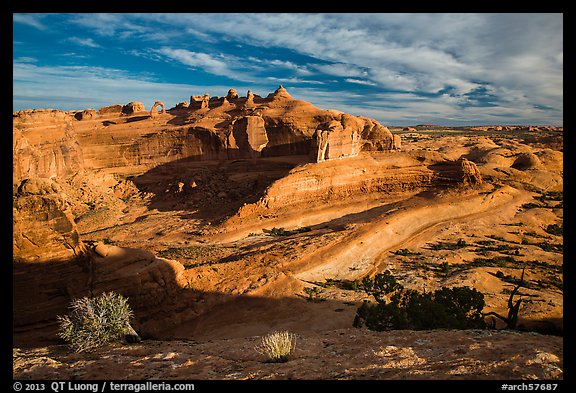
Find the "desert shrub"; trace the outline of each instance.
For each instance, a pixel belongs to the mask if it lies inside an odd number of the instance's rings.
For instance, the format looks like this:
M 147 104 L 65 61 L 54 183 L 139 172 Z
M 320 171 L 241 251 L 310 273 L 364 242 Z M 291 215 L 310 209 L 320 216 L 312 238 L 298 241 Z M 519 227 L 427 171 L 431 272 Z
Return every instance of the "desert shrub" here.
M 556 224 L 551 224 L 546 227 L 545 231 L 550 234 L 558 236 L 562 236 L 563 234 L 563 226 Z
M 270 233 L 274 236 L 284 236 L 288 234 L 284 227 L 278 228 L 275 227 L 271 229 Z
M 315 302 L 325 301 L 327 299 L 322 298 L 323 290 L 317 287 L 312 287 L 314 288 L 306 287 L 308 288 L 304 288 L 304 291 L 307 296 L 306 300 L 310 301 Z
M 542 206 L 542 205 L 535 203 L 531 202 L 522 205 L 521 208 L 526 209 L 541 208 Z
M 400 249 L 393 252 L 395 255 L 404 256 L 417 256 L 422 254 L 418 252 L 413 252 L 408 249 L 404 248 L 405 249 Z
M 434 244 L 429 244 L 429 248 L 433 250 L 455 250 L 466 247 L 467 245 L 466 241 L 463 239 L 459 239 L 456 243 L 446 242 L 438 242 Z
M 287 331 L 281 332 L 274 332 L 261 338 L 260 344 L 255 347 L 255 350 L 262 355 L 267 356 L 269 362 L 278 363 L 287 362 L 290 356 L 295 349 L 296 345 L 296 335 L 292 334 Z
M 70 304 L 71 312 L 64 317 L 57 316 L 60 324 L 58 336 L 67 342 L 72 349 L 77 352 L 89 351 L 110 342 L 118 340 L 126 336 L 138 336 L 129 323 L 133 314 L 126 298 L 112 292 L 107 292 L 98 297 L 90 298 L 86 297 L 75 300 Z
M 375 298 L 376 304 L 364 301 L 357 311 L 353 326 L 358 327 L 365 325 L 368 329 L 378 331 L 396 329 L 411 329 L 418 330 L 440 328 L 463 329 L 485 327 L 482 311 L 485 304 L 483 294 L 473 288 L 467 287 L 442 288 L 433 292 L 422 293 L 415 290 L 406 289 L 396 281 L 390 272 L 386 271 L 382 274 L 377 274 L 373 280 L 366 280 L 364 284 L 365 290 Z

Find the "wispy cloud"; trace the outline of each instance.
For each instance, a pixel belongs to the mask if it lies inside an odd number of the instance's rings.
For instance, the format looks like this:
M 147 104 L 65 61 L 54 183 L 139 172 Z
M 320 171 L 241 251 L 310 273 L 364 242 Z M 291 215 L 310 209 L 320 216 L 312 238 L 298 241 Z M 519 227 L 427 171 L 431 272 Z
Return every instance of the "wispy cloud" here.
M 345 81 L 351 83 L 359 84 L 362 85 L 377 86 L 377 84 L 373 82 L 366 80 L 357 79 L 351 78 L 346 78 Z
M 19 14 L 15 13 L 13 16 L 13 23 L 19 23 L 34 27 L 35 28 L 41 30 L 45 30 L 48 28 L 41 22 L 45 15 L 41 14 Z
M 321 81 L 303 79 L 295 77 L 284 77 L 286 78 L 278 77 L 266 77 L 266 79 L 272 81 L 277 82 L 283 84 L 309 84 L 322 85 L 326 83 Z
M 16 62 L 23 63 L 34 63 L 38 61 L 36 58 L 24 56 L 13 60 Z

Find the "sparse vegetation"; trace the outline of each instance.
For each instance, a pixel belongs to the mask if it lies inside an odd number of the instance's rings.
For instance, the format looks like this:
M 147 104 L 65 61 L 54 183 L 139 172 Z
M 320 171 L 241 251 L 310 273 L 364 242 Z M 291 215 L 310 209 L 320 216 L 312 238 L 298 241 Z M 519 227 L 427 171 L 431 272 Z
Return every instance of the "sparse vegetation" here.
M 355 291 L 359 291 L 363 290 L 363 282 L 360 280 L 355 280 L 335 279 L 329 278 L 322 282 L 315 282 L 314 284 L 324 288 L 335 287 L 339 288 L 339 289 Z
M 284 236 L 288 235 L 284 227 L 278 228 L 275 227 L 271 229 L 270 234 L 273 236 Z
M 133 315 L 127 299 L 113 292 L 108 292 L 94 298 L 86 297 L 74 300 L 71 304 L 71 313 L 63 317 L 58 315 L 60 326 L 58 335 L 76 352 L 89 351 L 113 341 L 117 341 L 127 335 L 133 338 L 138 336 L 131 326 L 130 321 Z
M 405 249 L 400 249 L 393 252 L 393 254 L 401 256 L 418 256 L 422 254 L 419 252 L 413 252 L 408 249 L 404 248 Z
M 375 298 L 376 304 L 365 301 L 357 311 L 353 326 L 360 327 L 364 325 L 371 330 L 411 329 L 418 330 L 440 328 L 460 329 L 485 327 L 484 320 L 481 312 L 485 304 L 483 294 L 473 288 L 467 287 L 442 288 L 436 291 L 422 293 L 415 290 L 406 289 L 398 283 L 388 270 L 383 273 L 376 275 L 374 280 L 364 280 L 365 290 Z
M 456 243 L 446 242 L 438 242 L 434 244 L 429 244 L 429 248 L 433 250 L 455 250 L 463 248 L 468 246 L 468 245 L 464 239 L 459 239 Z
M 277 363 L 288 362 L 290 355 L 295 351 L 297 336 L 287 331 L 282 332 L 274 332 L 266 336 L 262 337 L 260 345 L 256 346 L 255 349 L 259 354 L 267 356 L 267 362 Z
M 322 289 L 318 287 L 314 287 L 310 288 L 311 287 L 307 287 L 303 289 L 305 290 L 304 291 L 307 296 L 307 298 L 306 296 L 307 301 L 316 302 L 324 301 L 327 299 L 322 298 L 323 291 Z
M 562 236 L 563 234 L 563 226 L 561 225 L 555 224 L 551 224 L 546 227 L 545 231 L 550 234 L 558 236 Z
M 289 231 L 282 227 L 278 228 L 275 227 L 270 230 L 270 234 L 273 236 L 286 236 L 301 233 L 310 232 L 312 228 L 308 227 L 305 227 L 299 228 L 295 230 Z
M 521 208 L 525 209 L 542 208 L 543 206 L 539 204 L 531 202 L 521 205 Z

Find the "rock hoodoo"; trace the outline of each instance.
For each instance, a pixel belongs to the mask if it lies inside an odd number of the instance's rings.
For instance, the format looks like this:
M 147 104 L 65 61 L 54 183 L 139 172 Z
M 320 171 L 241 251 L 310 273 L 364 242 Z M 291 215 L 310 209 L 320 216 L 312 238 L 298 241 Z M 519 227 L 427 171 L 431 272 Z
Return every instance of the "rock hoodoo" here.
M 235 100 L 239 98 L 239 96 L 237 92 L 234 88 L 230 88 L 228 92 L 226 98 L 229 101 Z

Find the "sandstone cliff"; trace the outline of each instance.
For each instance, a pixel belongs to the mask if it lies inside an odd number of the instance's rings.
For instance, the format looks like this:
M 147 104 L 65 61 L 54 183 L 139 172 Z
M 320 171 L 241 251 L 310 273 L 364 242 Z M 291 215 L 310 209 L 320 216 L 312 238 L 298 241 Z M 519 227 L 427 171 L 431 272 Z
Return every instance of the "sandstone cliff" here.
M 123 106 L 113 105 L 95 110 L 69 112 L 50 110 L 27 110 L 14 113 L 14 182 L 33 177 L 66 177 L 84 169 L 103 170 L 122 175 L 140 173 L 159 164 L 180 159 L 206 160 L 248 158 L 294 155 L 310 155 L 318 161 L 355 155 L 362 150 L 386 151 L 396 148 L 393 137 L 389 130 L 373 120 L 318 108 L 307 102 L 295 99 L 281 86 L 265 98 L 250 93 L 241 98 L 232 88 L 226 97 L 192 96 L 190 105 L 181 105 L 170 110 L 166 116 L 157 116 L 156 106 L 164 107 L 162 102 L 155 102 L 150 112 L 144 114 L 145 106 L 139 102 L 132 102 Z

